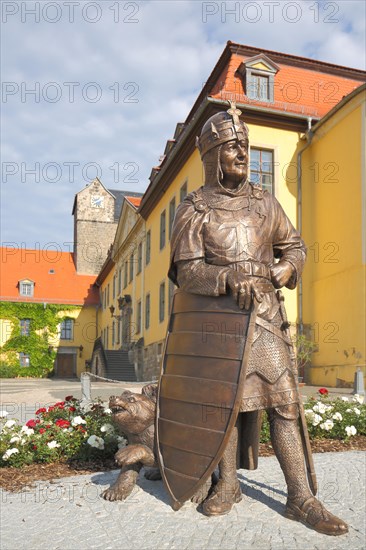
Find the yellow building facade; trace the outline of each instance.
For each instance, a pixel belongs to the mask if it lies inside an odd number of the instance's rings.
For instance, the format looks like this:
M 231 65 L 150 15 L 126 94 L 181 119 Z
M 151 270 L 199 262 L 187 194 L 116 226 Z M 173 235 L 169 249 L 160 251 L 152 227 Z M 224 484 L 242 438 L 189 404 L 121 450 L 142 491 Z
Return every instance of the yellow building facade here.
M 366 273 L 365 262 L 366 215 L 365 142 L 366 96 L 364 85 L 343 100 L 313 128 L 310 145 L 302 155 L 303 219 L 302 233 L 308 245 L 308 258 L 303 277 L 304 296 L 303 300 L 304 322 L 312 339 L 317 344 L 317 350 L 313 355 L 312 364 L 308 369 L 308 381 L 312 384 L 326 384 L 330 386 L 348 386 L 352 384 L 356 370 L 360 368 L 365 373 L 365 359 L 366 353 L 365 340 L 366 330 L 365 313 L 366 309 L 365 292 Z

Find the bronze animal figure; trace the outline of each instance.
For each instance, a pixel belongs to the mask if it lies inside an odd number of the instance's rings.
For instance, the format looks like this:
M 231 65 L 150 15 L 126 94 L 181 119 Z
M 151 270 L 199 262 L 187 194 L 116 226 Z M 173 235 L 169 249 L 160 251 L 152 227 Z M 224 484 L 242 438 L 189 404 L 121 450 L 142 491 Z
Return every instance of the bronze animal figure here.
M 141 395 L 127 390 L 119 396 L 110 396 L 109 406 L 113 413 L 113 419 L 117 424 L 122 435 L 126 437 L 129 444 L 116 452 L 115 459 L 121 470 L 116 482 L 102 493 L 103 498 L 110 501 L 125 500 L 131 493 L 136 484 L 141 469 L 146 466 L 145 477 L 150 480 L 161 480 L 161 475 L 157 463 L 154 445 L 156 402 L 158 384 L 148 384 L 142 388 Z M 211 479 L 192 499 L 194 503 L 200 504 L 206 497 L 211 487 Z

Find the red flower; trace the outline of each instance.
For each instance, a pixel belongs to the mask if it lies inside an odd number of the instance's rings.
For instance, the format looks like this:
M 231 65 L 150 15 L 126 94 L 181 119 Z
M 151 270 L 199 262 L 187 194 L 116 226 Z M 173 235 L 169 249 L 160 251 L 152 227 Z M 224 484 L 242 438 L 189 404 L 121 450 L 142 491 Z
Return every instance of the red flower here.
M 37 450 L 37 446 L 35 445 L 33 445 L 33 450 Z
M 57 408 L 55 407 L 59 408 L 63 408 L 65 404 L 65 402 L 63 401 L 61 402 L 59 402 L 55 403 L 54 407 Z
M 76 399 L 71 395 L 65 397 L 65 401 L 70 401 Z
M 42 434 L 46 432 L 46 429 L 44 428 L 40 428 L 39 433 Z
M 47 411 L 46 408 L 42 408 L 38 409 L 35 413 L 37 415 L 44 413 L 48 412 Z
M 318 391 L 320 395 L 327 395 L 329 393 L 327 389 L 325 388 L 320 388 Z
M 54 410 L 54 406 L 51 406 L 48 408 L 48 412 L 50 412 Z
M 26 426 L 29 428 L 33 428 L 33 430 L 36 426 L 37 422 L 33 419 L 32 419 L 27 422 L 26 421 Z M 39 421 L 38 422 L 39 424 Z
M 85 430 L 81 425 L 78 425 L 77 428 L 78 430 L 85 433 L 86 432 L 86 428 Z
M 47 428 L 51 428 L 51 424 L 47 424 L 46 427 Z
M 70 422 L 68 420 L 60 419 L 55 422 L 55 425 L 61 428 L 68 428 L 70 426 Z
M 72 412 L 76 411 L 76 408 L 72 406 L 70 408 L 69 406 L 69 411 Z

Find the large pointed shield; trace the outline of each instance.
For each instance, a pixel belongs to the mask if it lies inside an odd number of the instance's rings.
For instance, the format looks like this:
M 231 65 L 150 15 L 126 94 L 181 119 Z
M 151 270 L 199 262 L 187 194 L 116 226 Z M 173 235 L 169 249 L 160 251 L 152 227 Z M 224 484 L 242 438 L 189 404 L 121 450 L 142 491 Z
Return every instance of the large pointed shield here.
M 174 294 L 164 353 L 161 378 L 159 385 L 156 430 L 158 460 L 164 482 L 174 509 L 179 509 L 185 501 L 192 497 L 213 472 L 222 455 L 238 414 L 249 353 L 254 329 L 257 305 L 255 301 L 250 311 L 241 310 L 231 295 L 214 297 L 192 294 L 178 289 Z

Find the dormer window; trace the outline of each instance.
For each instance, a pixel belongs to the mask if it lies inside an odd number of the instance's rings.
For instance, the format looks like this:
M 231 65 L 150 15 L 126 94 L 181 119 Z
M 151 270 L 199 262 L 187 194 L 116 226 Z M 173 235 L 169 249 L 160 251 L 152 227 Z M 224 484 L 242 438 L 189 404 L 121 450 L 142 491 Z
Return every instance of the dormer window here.
M 244 81 L 246 95 L 250 99 L 262 102 L 274 102 L 274 78 L 280 67 L 273 63 L 266 55 L 258 55 L 245 61 L 239 66 L 238 71 Z
M 34 293 L 34 282 L 30 280 L 26 279 L 19 281 L 19 292 L 20 296 L 32 297 Z

